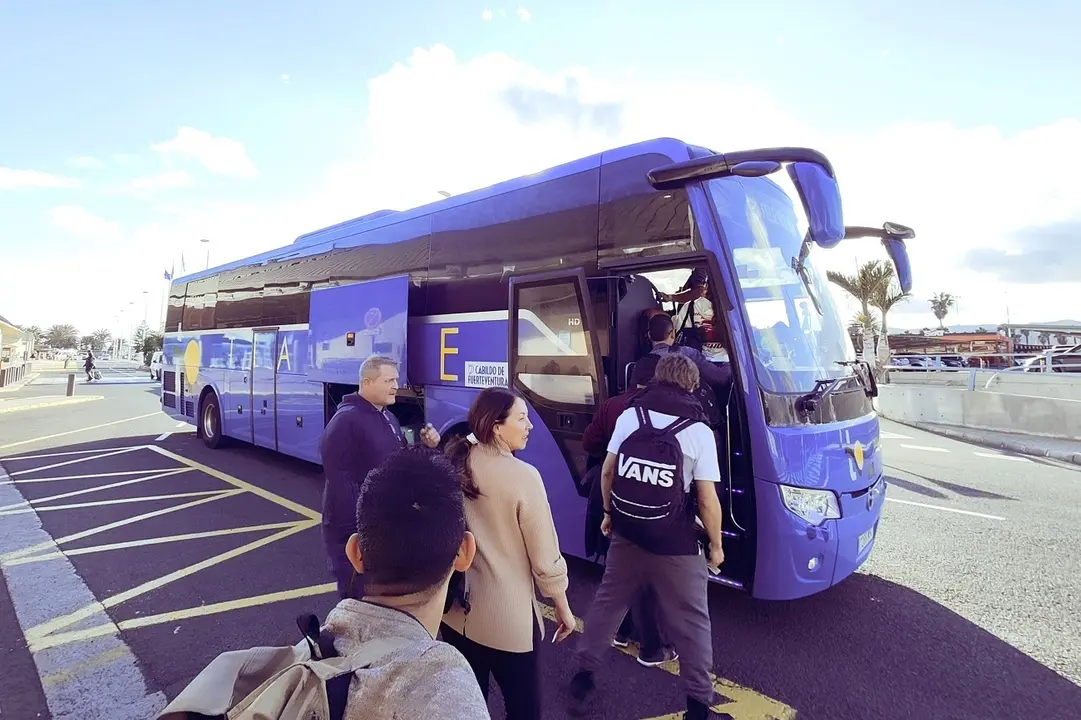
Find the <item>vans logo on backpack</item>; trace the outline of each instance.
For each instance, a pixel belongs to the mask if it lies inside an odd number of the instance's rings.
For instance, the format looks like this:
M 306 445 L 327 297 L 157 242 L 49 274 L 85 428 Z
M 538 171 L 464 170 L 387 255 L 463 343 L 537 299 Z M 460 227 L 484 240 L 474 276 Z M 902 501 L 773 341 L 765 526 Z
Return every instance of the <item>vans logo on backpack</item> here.
M 655 462 L 621 454 L 618 459 L 618 474 L 623 477 L 666 488 L 674 485 L 676 465 Z

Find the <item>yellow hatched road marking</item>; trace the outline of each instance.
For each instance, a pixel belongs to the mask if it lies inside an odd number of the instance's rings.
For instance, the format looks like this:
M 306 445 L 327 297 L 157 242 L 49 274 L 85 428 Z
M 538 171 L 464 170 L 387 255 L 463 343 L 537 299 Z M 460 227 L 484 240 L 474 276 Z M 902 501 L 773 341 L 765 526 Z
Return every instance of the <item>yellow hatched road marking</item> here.
M 32 473 L 41 472 L 82 462 L 87 462 L 117 455 L 131 452 L 142 448 L 144 446 L 133 446 L 108 451 L 101 454 L 78 458 L 73 459 L 38 467 L 21 470 L 10 474 L 11 477 L 17 477 Z
M 36 507 L 38 504 L 107 490 L 171 476 L 191 471 L 193 469 L 182 467 L 163 471 L 142 477 L 119 481 L 100 486 L 76 490 L 5 506 L 0 506 L 0 511 L 12 509 L 29 505 Z
M 118 471 L 106 473 L 98 473 L 38 478 L 26 478 L 18 480 L 1 481 L 0 485 L 19 485 L 54 482 L 73 480 L 128 476 L 148 473 L 165 472 L 171 470 L 177 471 L 191 469 L 189 468 L 151 468 L 153 469 L 140 470 Z
M 194 461 L 155 445 L 149 445 L 145 447 L 163 456 L 168 457 L 221 480 L 235 487 L 246 491 L 291 510 L 313 521 L 320 522 L 322 518 L 321 513 L 269 491 L 198 462 Z
M 27 507 L 19 509 L 0 511 L 0 516 L 6 516 L 25 513 L 77 509 L 91 507 L 125 504 L 191 497 L 212 496 L 216 497 L 227 491 L 213 490 L 209 491 L 203 491 L 157 495 L 99 501 L 40 507 Z
M 246 533 L 281 529 L 298 525 L 296 521 L 283 522 L 174 535 L 107 544 L 27 556 L 4 562 L 5 567 L 56 559 L 67 556 L 76 556 L 129 548 L 215 537 L 219 537 Z
M 92 603 L 66 615 L 44 622 L 27 630 L 25 636 L 31 651 L 36 652 L 62 643 L 52 634 L 78 623 L 96 614 L 101 613 L 132 598 L 139 596 L 205 569 L 229 560 L 300 532 L 316 526 L 318 521 L 301 521 L 289 528 L 222 553 L 155 579 L 142 583 L 136 587 L 109 597 L 101 601 Z M 86 637 L 94 637 L 108 633 L 99 626 L 86 631 L 95 633 Z M 85 638 L 79 635 L 80 631 L 64 634 L 75 638 L 64 640 L 68 642 Z
M 715 690 L 728 700 L 712 707 L 713 712 L 729 714 L 734 720 L 796 720 L 796 711 L 792 708 L 753 690 L 716 676 L 711 671 L 710 675 Z M 663 663 L 656 667 L 670 674 L 679 677 L 679 664 L 676 660 Z M 548 604 L 540 603 L 541 613 L 546 619 L 558 623 L 554 608 Z M 625 648 L 617 648 L 620 652 L 636 658 L 637 650 L 633 643 Z M 669 720 L 682 717 L 682 713 L 678 712 L 648 719 L 649 720 Z M 580 618 L 576 618 L 577 623 L 576 632 L 583 632 L 585 624 Z
M 93 528 L 75 533 L 53 540 L 43 542 L 4 554 L 0 558 L 0 563 L 4 563 L 45 550 L 56 548 L 62 544 L 71 542 L 149 519 L 184 510 L 208 503 L 242 494 L 242 490 L 235 489 L 223 491 L 218 495 L 202 498 L 194 501 L 152 511 L 136 516 L 115 521 Z

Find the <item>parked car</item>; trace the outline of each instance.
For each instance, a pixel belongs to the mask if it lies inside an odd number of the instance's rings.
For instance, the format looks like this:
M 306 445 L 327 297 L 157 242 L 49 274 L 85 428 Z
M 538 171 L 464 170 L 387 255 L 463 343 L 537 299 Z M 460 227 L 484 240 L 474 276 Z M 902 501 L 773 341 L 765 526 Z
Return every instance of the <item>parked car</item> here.
M 153 353 L 149 367 L 149 371 L 152 378 L 159 381 L 162 379 L 163 355 L 163 351 L 157 351 Z

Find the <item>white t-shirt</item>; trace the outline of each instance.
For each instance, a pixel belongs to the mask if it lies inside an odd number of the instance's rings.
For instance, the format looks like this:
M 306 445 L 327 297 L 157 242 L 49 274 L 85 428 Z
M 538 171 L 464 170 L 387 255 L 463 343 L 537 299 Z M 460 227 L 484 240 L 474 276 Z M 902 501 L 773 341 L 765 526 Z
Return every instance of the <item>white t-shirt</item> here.
M 715 436 L 708 426 L 700 421 L 676 434 L 676 438 L 683 452 L 684 491 L 690 491 L 692 481 L 720 482 L 721 478 Z M 639 427 L 637 411 L 632 407 L 624 410 L 618 418 L 607 451 L 618 456 L 619 446 Z M 654 427 L 664 429 L 679 418 L 674 416 L 653 411 L 649 411 L 650 420 Z

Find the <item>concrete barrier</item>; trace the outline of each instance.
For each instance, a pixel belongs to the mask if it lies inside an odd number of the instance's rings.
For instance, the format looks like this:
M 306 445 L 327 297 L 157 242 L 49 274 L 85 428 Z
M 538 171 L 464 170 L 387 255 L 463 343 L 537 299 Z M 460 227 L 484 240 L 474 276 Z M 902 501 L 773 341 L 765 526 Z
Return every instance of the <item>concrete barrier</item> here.
M 958 371 L 890 371 L 890 385 L 909 385 L 925 387 L 943 387 L 972 388 L 979 391 L 987 391 L 1005 394 L 1081 400 L 1081 373 L 1035 373 L 965 369 Z
M 879 386 L 879 396 L 876 403 L 880 416 L 907 424 L 927 423 L 1074 440 L 1081 438 L 1081 400 L 1065 399 L 969 390 L 951 387 L 892 383 Z

